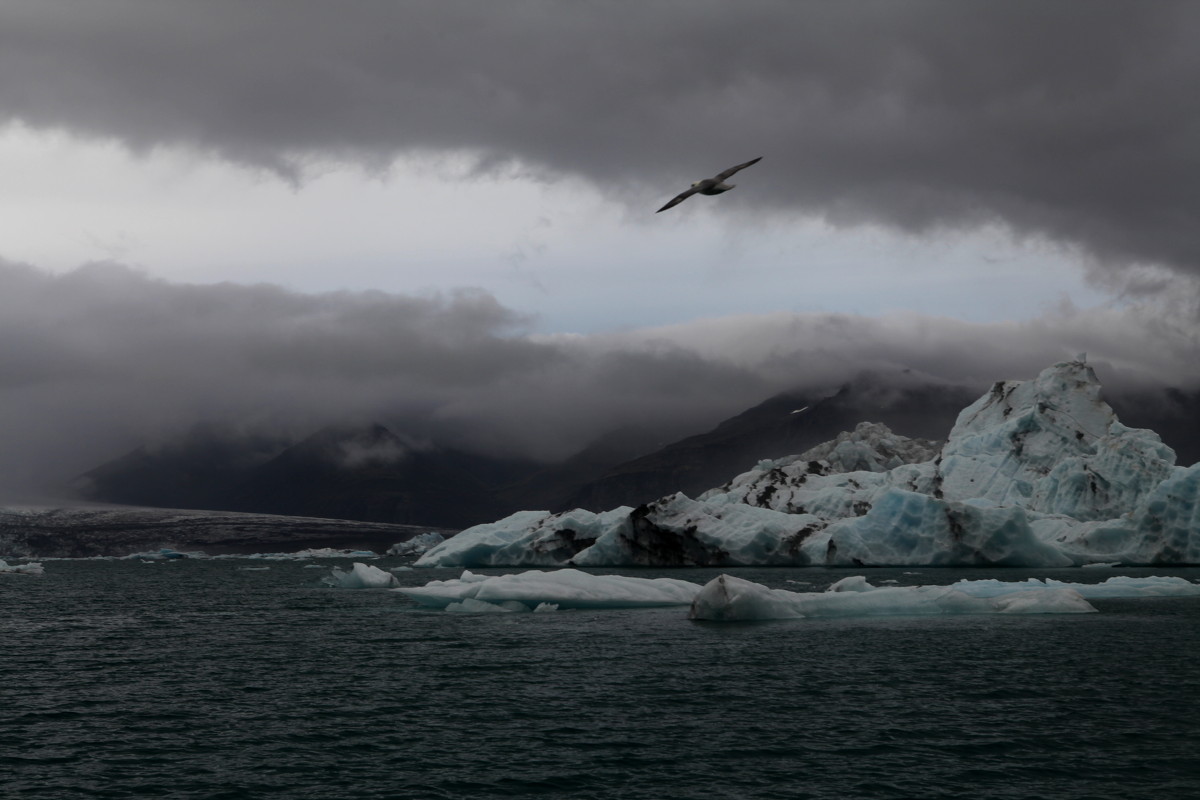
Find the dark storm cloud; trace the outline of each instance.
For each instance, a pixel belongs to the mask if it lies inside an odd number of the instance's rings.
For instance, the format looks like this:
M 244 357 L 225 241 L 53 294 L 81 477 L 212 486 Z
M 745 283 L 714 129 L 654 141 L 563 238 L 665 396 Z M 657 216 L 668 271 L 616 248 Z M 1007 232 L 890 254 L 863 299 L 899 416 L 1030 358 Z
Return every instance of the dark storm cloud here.
M 611 427 L 643 419 L 702 419 L 754 398 L 764 384 L 736 366 L 701 359 L 676 347 L 627 354 L 532 340 L 519 335 L 523 319 L 477 290 L 414 298 L 373 292 L 304 295 L 273 286 L 183 285 L 153 279 L 118 264 L 94 264 L 60 276 L 0 260 L 0 424 L 0 493 L 61 482 L 136 445 L 174 438 L 199 423 L 256 433 L 306 435 L 322 425 L 373 422 L 395 425 L 399 434 L 487 451 L 538 457 L 562 457 Z
M 0 7 L 0 119 L 121 140 L 133 148 L 180 144 L 301 179 L 308 158 L 344 158 L 382 166 L 398 154 L 456 149 L 474 152 L 483 167 L 517 160 L 534 170 L 587 177 L 650 208 L 692 180 L 743 158 L 766 156 L 737 207 L 820 215 L 841 224 L 872 221 L 912 230 L 1002 222 L 1018 231 L 1077 245 L 1109 269 L 1140 261 L 1200 273 L 1200 240 L 1195 235 L 1200 205 L 1200 5 L 1188 0 L 995 0 L 990 2 L 861 0 L 806 2 L 480 3 L 361 1 L 348 4 L 291 0 L 160 2 L 153 0 L 9 0 Z
M 0 503 L 65 484 L 70 478 L 138 445 L 173 440 L 198 424 L 266 436 L 303 436 L 326 424 L 381 422 L 416 445 L 432 441 L 495 454 L 561 459 L 615 428 L 642 425 L 670 437 L 697 432 L 786 388 L 832 390 L 865 369 L 893 378 L 906 369 L 914 380 L 965 384 L 981 390 L 996 379 L 1033 377 L 1041 368 L 1086 350 L 1109 386 L 1161 385 L 1188 381 L 1200 351 L 1194 326 L 1176 323 L 1159 308 L 1080 312 L 1066 308 L 1033 323 L 985 325 L 911 315 L 875 319 L 839 314 L 782 314 L 726 318 L 604 336 L 530 336 L 522 333 L 523 319 L 480 291 L 412 298 L 375 292 L 304 295 L 273 286 L 187 285 L 156 280 L 117 264 L 94 264 L 60 276 L 0 260 Z

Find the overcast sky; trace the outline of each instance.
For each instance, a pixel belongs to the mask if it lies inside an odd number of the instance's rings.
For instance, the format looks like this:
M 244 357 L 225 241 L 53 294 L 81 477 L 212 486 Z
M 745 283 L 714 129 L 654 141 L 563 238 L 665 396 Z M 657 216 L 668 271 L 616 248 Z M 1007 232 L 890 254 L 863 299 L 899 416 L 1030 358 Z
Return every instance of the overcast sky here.
M 708 424 L 790 386 L 833 383 L 862 369 L 901 370 L 949 382 L 1021 378 L 1084 349 L 1112 382 L 1197 384 L 1200 260 L 1200 3 L 1085 0 L 764 2 L 510 3 L 266 0 L 0 0 L 0 498 L 54 483 L 140 442 L 170 436 L 198 421 L 297 428 L 343 419 L 382 418 L 495 451 L 559 458 L 615 425 L 669 420 Z M 693 181 L 759 155 L 764 160 L 735 176 L 736 190 L 653 212 Z

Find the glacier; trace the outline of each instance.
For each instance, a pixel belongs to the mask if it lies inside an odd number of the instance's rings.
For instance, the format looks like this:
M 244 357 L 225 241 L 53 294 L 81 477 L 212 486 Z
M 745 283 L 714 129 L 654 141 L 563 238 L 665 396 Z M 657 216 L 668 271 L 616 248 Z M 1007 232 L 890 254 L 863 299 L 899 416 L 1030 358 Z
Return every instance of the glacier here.
M 458 579 L 428 581 L 424 586 L 394 588 L 420 607 L 456 613 L 490 613 L 679 607 L 688 606 L 690 619 L 726 621 L 839 617 L 995 614 L 1094 613 L 1090 599 L 1200 596 L 1200 585 L 1179 577 L 1114 577 L 1097 584 L 1030 579 L 1024 581 L 962 580 L 949 585 L 873 586 L 862 576 L 847 576 L 820 592 L 796 592 L 772 588 L 724 573 L 704 585 L 682 579 L 597 575 L 569 567 L 550 571 L 534 570 L 490 577 L 464 570 Z
M 677 492 L 636 508 L 621 507 L 607 511 L 521 511 L 499 521 L 473 527 L 427 550 L 416 562 L 418 567 L 826 566 L 999 566 L 1043 568 L 1100 564 L 1155 565 L 1200 563 L 1200 465 L 1176 466 L 1174 453 L 1153 431 L 1125 427 L 1102 398 L 1102 387 L 1092 367 L 1082 359 L 1055 364 L 1030 381 L 1001 381 L 961 412 L 944 445 L 900 436 L 881 424 L 866 422 L 805 453 L 764 462 L 695 498 Z

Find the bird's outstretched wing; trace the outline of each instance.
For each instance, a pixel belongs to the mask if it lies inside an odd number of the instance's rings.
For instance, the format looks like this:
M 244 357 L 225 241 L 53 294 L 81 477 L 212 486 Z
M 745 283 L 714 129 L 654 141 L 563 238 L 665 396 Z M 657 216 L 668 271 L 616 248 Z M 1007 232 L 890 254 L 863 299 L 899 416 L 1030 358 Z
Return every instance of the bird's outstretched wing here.
M 739 171 L 756 163 L 761 160 L 762 156 L 725 170 L 717 175 L 716 180 L 723 181 L 731 177 Z
M 698 191 L 698 187 L 692 187 L 687 190 L 677 195 L 656 212 L 657 213 L 664 211 L 677 205 L 687 199 Z

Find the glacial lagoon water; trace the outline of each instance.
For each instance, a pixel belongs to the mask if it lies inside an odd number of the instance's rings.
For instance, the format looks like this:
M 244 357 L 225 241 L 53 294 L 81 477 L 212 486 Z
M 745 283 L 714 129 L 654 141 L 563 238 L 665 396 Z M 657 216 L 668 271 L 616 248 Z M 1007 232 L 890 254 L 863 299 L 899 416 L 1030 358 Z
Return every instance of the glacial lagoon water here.
M 9 798 L 675 798 L 1200 798 L 1200 598 L 1093 600 L 1099 614 L 798 620 L 748 624 L 691 623 L 684 608 L 465 615 L 420 609 L 395 591 L 331 589 L 319 580 L 350 559 L 295 562 L 237 560 L 125 561 L 46 561 L 43 577 L 0 574 L 0 797 Z M 960 578 L 1101 580 L 1113 574 L 1200 576 L 1200 569 L 1030 570 L 909 569 L 866 572 L 872 583 L 950 583 Z M 729 573 L 774 587 L 812 592 L 861 569 L 728 569 Z M 708 581 L 717 570 L 608 570 L 614 573 Z M 406 586 L 458 576 L 458 569 L 397 572 Z

